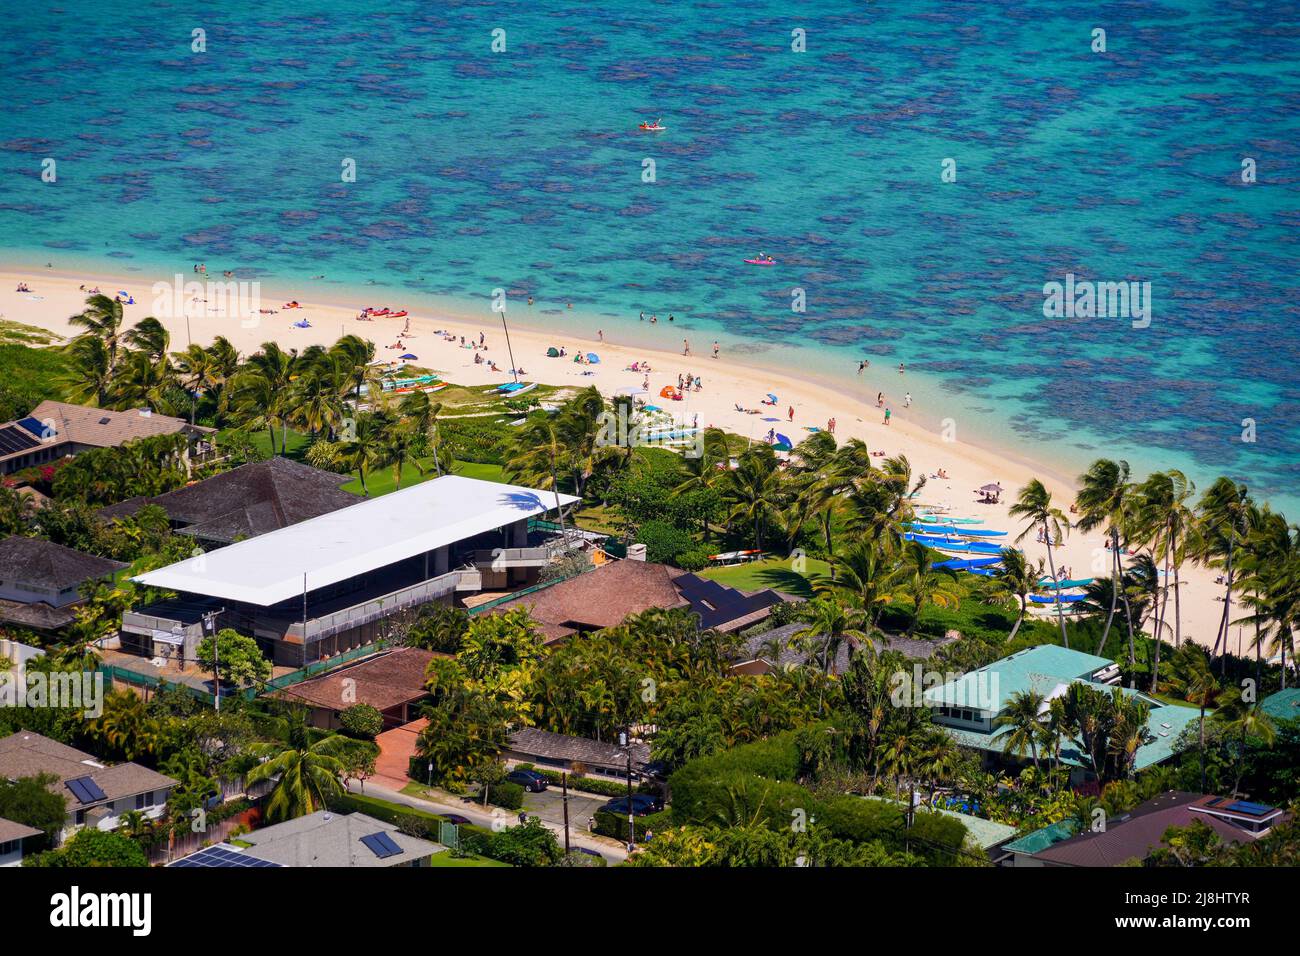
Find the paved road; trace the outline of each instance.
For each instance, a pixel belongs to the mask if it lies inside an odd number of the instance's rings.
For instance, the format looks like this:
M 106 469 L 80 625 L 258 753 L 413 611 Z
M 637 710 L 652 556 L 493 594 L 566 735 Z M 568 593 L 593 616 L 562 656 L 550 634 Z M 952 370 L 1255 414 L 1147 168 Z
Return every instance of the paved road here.
M 490 828 L 514 825 L 518 822 L 516 815 L 499 808 L 485 808 L 481 804 L 448 795 L 444 799 L 415 797 L 387 787 L 371 777 L 364 790 L 355 782 L 349 782 L 349 790 L 429 812 L 459 814 L 477 825 Z M 623 862 L 627 856 L 625 847 L 619 842 L 586 832 L 586 821 L 594 809 L 606 801 L 598 798 L 578 797 L 570 794 L 570 845 L 596 851 L 611 865 Z M 539 817 L 545 826 L 554 831 L 563 846 L 562 804 L 560 794 L 547 791 L 540 794 L 526 794 L 525 810 L 531 815 Z M 591 808 L 584 811 L 579 808 L 580 804 Z

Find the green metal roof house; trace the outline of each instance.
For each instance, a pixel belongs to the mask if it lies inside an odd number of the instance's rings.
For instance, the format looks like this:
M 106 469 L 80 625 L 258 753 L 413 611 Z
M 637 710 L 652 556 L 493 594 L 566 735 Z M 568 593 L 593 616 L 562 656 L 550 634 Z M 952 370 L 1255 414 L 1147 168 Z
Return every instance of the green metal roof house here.
M 1170 758 L 1181 730 L 1200 716 L 1196 708 L 1169 704 L 1138 691 L 1118 687 L 1120 673 L 1118 665 L 1108 659 L 1054 645 L 1041 645 L 1023 650 L 923 692 L 922 701 L 933 709 L 935 722 L 949 731 L 958 744 L 992 753 L 1003 754 L 1005 736 L 1010 728 L 995 728 L 994 723 L 1016 693 L 1035 690 L 1049 700 L 1065 693 L 1070 684 L 1080 680 L 1107 692 L 1116 687 L 1126 696 L 1137 696 L 1152 707 L 1148 727 L 1154 740 L 1142 746 L 1136 755 L 1135 768 L 1140 770 Z M 1078 747 L 1062 747 L 1062 761 L 1076 767 L 1086 767 L 1086 760 Z

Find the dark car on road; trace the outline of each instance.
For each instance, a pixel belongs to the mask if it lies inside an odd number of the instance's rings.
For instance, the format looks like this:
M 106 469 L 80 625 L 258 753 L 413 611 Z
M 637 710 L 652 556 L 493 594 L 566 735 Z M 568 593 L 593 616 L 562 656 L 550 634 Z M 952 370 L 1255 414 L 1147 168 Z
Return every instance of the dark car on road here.
M 541 792 L 547 790 L 549 783 L 545 776 L 535 771 L 529 770 L 515 770 L 508 774 L 506 778 L 507 782 L 518 784 L 530 792 Z
M 440 816 L 448 822 L 459 826 L 472 825 L 472 821 L 463 815 L 451 813 L 445 813 Z
M 662 809 L 663 804 L 660 799 L 650 794 L 633 794 L 631 798 L 632 812 L 633 816 L 646 816 Z M 609 801 L 598 809 L 602 811 L 625 817 L 628 813 L 629 797 L 622 797 Z

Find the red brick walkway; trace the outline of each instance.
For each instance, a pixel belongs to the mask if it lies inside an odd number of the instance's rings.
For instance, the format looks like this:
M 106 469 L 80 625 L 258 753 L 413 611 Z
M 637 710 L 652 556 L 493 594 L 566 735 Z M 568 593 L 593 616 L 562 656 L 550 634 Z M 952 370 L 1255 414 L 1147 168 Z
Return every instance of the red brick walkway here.
M 419 732 L 427 725 L 427 719 L 421 718 L 380 734 L 376 739 L 380 752 L 377 758 L 375 779 L 383 785 L 392 789 L 399 790 L 410 782 L 407 773 L 410 758 L 415 754 Z

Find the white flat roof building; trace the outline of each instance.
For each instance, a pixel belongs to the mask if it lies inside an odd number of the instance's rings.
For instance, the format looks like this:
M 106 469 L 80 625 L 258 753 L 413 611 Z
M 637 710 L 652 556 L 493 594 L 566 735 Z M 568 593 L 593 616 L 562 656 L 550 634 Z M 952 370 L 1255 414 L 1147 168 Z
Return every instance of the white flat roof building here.
M 543 513 L 557 506 L 557 495 L 553 492 L 456 476 L 445 476 L 369 500 L 137 576 L 132 580 L 149 586 L 267 607 L 303 594 L 305 588 L 315 590 Z M 574 495 L 558 494 L 560 507 L 579 501 Z

